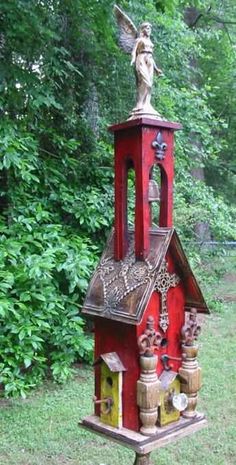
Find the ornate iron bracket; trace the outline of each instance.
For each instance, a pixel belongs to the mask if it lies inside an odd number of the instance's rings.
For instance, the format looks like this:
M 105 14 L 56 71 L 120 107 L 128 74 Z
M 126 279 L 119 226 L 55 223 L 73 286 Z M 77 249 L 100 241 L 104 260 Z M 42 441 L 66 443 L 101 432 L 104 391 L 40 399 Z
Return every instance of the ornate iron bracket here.
M 163 140 L 162 132 L 160 130 L 157 134 L 156 139 L 152 142 L 152 146 L 155 150 L 155 154 L 157 159 L 162 160 L 166 159 L 165 158 L 165 154 L 167 147 L 167 142 L 166 144 Z
M 181 332 L 181 337 L 182 343 L 188 346 L 193 346 L 199 335 L 201 331 L 201 327 L 197 322 L 197 309 L 195 308 L 191 308 L 189 315 L 188 322 L 182 327 Z

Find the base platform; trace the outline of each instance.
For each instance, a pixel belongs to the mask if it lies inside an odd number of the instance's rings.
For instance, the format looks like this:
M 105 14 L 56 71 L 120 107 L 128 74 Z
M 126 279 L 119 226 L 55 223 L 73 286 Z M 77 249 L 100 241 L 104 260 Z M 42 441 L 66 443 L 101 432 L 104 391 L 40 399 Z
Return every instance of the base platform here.
M 125 428 L 115 428 L 101 422 L 99 416 L 92 415 L 85 418 L 78 424 L 83 428 L 103 436 L 124 446 L 130 448 L 139 454 L 148 454 L 154 450 L 193 433 L 207 426 L 207 420 L 203 414 L 198 413 L 194 418 L 188 419 L 182 417 L 175 423 L 163 427 L 159 427 L 156 435 L 148 437 L 141 434 Z

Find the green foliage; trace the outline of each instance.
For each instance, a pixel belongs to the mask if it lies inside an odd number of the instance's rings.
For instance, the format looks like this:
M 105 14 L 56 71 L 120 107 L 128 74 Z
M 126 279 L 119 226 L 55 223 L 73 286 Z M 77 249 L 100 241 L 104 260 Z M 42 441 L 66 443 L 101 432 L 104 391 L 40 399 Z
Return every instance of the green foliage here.
M 94 265 L 94 257 L 95 247 L 91 245 L 90 241 L 74 235 L 73 230 L 55 224 L 45 225 L 35 221 L 38 230 L 34 228 L 32 217 L 27 223 L 26 216 L 15 221 L 9 229 L 1 222 L 1 235 L 0 252 L 1 256 L 0 279 L 1 283 L 0 304 L 0 340 L 1 374 L 0 381 L 4 387 L 6 395 L 13 395 L 19 392 L 23 395 L 31 387 L 37 384 L 42 377 L 49 363 L 54 379 L 62 382 L 70 373 L 71 364 L 79 357 L 89 360 L 91 356 L 92 343 L 90 338 L 83 333 L 84 322 L 79 315 L 78 303 L 84 294 L 91 271 Z
M 235 222 L 236 208 L 226 204 L 222 196 L 216 194 L 212 188 L 200 181 L 195 181 L 190 175 L 186 175 L 177 182 L 175 197 L 175 208 L 174 212 L 175 216 L 175 224 L 182 237 L 194 240 L 198 239 L 195 234 L 194 229 L 196 222 L 199 218 L 210 226 L 211 235 L 212 239 L 224 242 L 228 237 L 232 240 L 236 240 Z
M 110 167 L 95 170 L 89 169 L 82 154 L 80 161 L 72 155 L 79 145 L 73 140 L 59 140 L 59 144 L 66 152 L 62 161 L 57 157 L 40 157 L 37 142 L 33 136 L 14 127 L 8 128 L 2 125 L 2 166 L 7 172 L 8 217 L 2 215 L 0 227 L 0 277 L 1 281 L 0 306 L 0 365 L 1 369 L 0 382 L 4 389 L 5 395 L 15 395 L 19 393 L 23 396 L 44 377 L 49 365 L 54 380 L 65 381 L 72 372 L 71 366 L 78 358 L 91 361 L 92 355 L 92 338 L 84 333 L 84 322 L 79 314 L 81 306 L 91 273 L 96 263 L 98 248 L 102 239 L 102 229 L 110 227 L 112 198 L 109 182 L 112 176 Z M 100 143 L 101 152 L 106 152 L 103 159 L 109 158 L 109 146 Z M 81 181 L 85 175 L 93 181 L 85 188 Z M 99 152 L 94 156 L 91 152 L 90 157 L 93 161 L 93 168 L 99 161 Z M 104 215 L 104 203 L 108 205 Z M 78 223 L 81 227 L 78 234 Z

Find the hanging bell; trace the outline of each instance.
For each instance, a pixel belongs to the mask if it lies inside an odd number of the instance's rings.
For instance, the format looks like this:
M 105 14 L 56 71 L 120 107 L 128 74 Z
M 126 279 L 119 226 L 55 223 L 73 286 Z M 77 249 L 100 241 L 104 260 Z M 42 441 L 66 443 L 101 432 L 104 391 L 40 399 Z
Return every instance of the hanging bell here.
M 159 187 L 156 181 L 152 179 L 150 179 L 149 182 L 149 193 L 148 198 L 149 202 L 159 201 L 160 199 L 160 194 Z

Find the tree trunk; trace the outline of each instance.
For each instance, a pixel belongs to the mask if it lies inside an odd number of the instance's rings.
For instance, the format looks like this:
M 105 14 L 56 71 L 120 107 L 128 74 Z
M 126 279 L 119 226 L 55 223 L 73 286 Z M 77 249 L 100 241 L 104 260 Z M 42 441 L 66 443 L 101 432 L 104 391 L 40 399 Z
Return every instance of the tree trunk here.
M 99 118 L 99 107 L 97 90 L 95 84 L 92 84 L 90 87 L 89 95 L 86 101 L 85 106 L 85 110 L 86 118 L 93 132 L 96 139 L 98 138 L 99 134 L 99 124 L 98 126 Z
M 202 144 L 201 139 L 197 133 L 193 132 L 190 135 L 190 145 L 195 148 L 194 153 L 199 153 L 198 163 L 200 165 L 191 169 L 191 173 L 192 177 L 198 181 L 201 181 L 205 183 L 205 176 L 204 169 L 202 166 L 201 152 Z M 196 221 L 194 228 L 197 240 L 203 242 L 207 241 L 211 239 L 209 224 L 207 221 L 202 221 L 199 217 Z M 186 7 L 184 14 L 184 18 L 185 22 L 189 28 L 193 28 L 197 27 L 198 21 L 202 15 L 195 7 Z M 191 83 L 198 87 L 198 83 L 195 77 L 198 65 L 196 58 L 192 57 L 190 61 L 190 65 L 192 69 L 192 76 Z
M 0 171 L 0 214 L 4 214 L 8 207 L 8 195 L 7 197 L 8 189 L 8 178 L 7 171 L 8 170 L 4 169 Z

